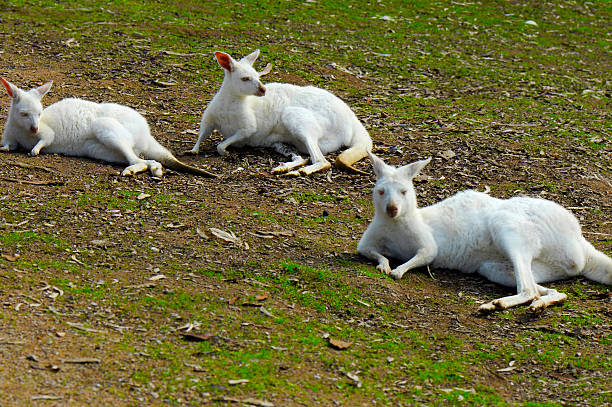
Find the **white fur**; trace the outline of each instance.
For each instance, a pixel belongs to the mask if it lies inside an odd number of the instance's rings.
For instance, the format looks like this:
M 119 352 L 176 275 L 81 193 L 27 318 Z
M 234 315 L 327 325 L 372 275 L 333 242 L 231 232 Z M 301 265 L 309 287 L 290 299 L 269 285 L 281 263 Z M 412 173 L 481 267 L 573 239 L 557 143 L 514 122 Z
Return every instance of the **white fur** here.
M 437 268 L 456 269 L 466 273 L 476 272 L 496 283 L 517 288 L 517 295 L 501 298 L 482 305 L 479 310 L 488 311 L 529 303 L 532 311 L 567 299 L 566 295 L 538 284 L 581 275 L 604 284 L 612 285 L 612 259 L 595 249 L 582 235 L 578 221 L 570 212 L 552 201 L 527 197 L 517 197 L 505 200 L 494 198 L 486 194 L 470 190 L 461 192 L 436 204 L 423 208 L 418 208 L 412 180 L 430 160 L 419 161 L 397 168 L 387 165 L 372 153 L 371 158 L 378 179 L 373 194 L 374 218 L 358 244 L 358 253 L 378 262 L 378 269 L 398 279 L 411 269 L 431 265 Z M 406 262 L 392 271 L 386 256 Z
M 259 54 L 259 49 L 237 62 L 226 53 L 216 52 L 218 62 L 224 68 L 225 76 L 221 87 L 202 115 L 198 140 L 189 153 L 198 154 L 201 143 L 216 129 L 223 135 L 224 140 L 216 147 L 220 155 L 225 155 L 230 145 L 245 146 L 273 147 L 281 154 L 292 157 L 292 161 L 274 168 L 272 172 L 284 172 L 292 170 L 306 163 L 299 155 L 288 152 L 283 146 L 284 142 L 293 146 L 301 152 L 309 154 L 312 164 L 301 169 L 299 173 L 308 174 L 329 168 L 331 164 L 325 159 L 324 155 L 346 146 L 359 146 L 365 152 L 371 149 L 372 143 L 368 133 L 352 111 L 345 103 L 328 91 L 314 87 L 302 87 L 289 84 L 271 83 L 264 87 L 259 78 L 270 70 L 271 66 L 267 67 L 265 72 L 259 73 L 252 66 Z M 297 175 L 298 171 L 290 171 L 290 175 Z
M 159 161 L 165 164 L 174 165 L 177 159 L 151 136 L 149 127 L 144 117 L 133 109 L 122 105 L 107 103 L 100 104 L 80 99 L 64 99 L 51 105 L 43 110 L 40 100 L 51 86 L 50 82 L 36 89 L 24 91 L 0 77 L 12 99 L 2 139 L 1 151 L 11 151 L 20 146 L 30 151 L 30 155 L 37 155 L 41 152 L 87 157 L 115 163 L 129 163 L 121 175 L 128 176 L 149 169 L 154 176 L 162 177 L 162 167 Z M 139 158 L 142 154 L 146 159 Z

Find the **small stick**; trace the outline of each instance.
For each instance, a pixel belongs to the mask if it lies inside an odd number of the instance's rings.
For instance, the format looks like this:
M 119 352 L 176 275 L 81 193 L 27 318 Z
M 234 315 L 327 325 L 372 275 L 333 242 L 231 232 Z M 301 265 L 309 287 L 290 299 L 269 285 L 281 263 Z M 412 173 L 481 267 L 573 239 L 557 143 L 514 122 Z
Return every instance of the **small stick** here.
M 52 169 L 47 167 L 29 164 L 21 162 L 15 162 L 13 163 L 8 163 L 11 165 L 26 169 L 38 169 L 42 171 L 50 173 L 57 174 L 58 172 Z
M 5 181 L 19 183 L 19 184 L 38 185 L 52 186 L 55 185 L 63 185 L 66 183 L 63 181 L 55 181 L 51 180 L 39 181 L 29 181 L 6 177 L 0 177 L 0 179 Z

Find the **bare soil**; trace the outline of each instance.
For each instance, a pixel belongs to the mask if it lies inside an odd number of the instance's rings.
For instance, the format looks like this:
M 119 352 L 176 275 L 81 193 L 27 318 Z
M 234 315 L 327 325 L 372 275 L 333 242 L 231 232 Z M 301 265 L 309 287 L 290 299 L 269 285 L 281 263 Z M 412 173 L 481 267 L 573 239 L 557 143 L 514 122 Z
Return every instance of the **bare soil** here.
M 169 316 L 152 307 L 146 316 L 130 310 L 128 306 L 65 293 L 61 303 L 55 296 L 58 279 L 72 281 L 79 286 L 105 286 L 117 296 L 135 300 L 175 290 L 197 293 L 204 300 L 220 304 L 224 312 L 212 315 L 198 333 L 240 330 L 230 322 L 256 310 L 228 305 L 229 299 L 270 291 L 254 277 L 284 273 L 277 265 L 284 260 L 311 267 L 345 270 L 342 281 L 376 303 L 346 313 L 321 311 L 295 303 L 278 294 L 266 300 L 266 308 L 282 310 L 294 320 L 342 321 L 381 332 L 391 325 L 379 316 L 377 308 L 394 308 L 396 326 L 430 335 L 451 334 L 469 343 L 466 349 L 474 349 L 474 341 L 503 346 L 529 330 L 564 334 L 577 340 L 575 352 L 610 358 L 609 334 L 612 320 L 609 289 L 581 280 L 549 284 L 570 295 L 571 308 L 555 307 L 533 315 L 521 309 L 481 317 L 475 311 L 479 303 L 511 292 L 478 277 L 445 270 L 421 270 L 396 283 L 376 273 L 370 263 L 355 253 L 356 244 L 371 218 L 370 192 L 375 178 L 334 170 L 308 178 L 273 177 L 269 170 L 283 158 L 266 149 L 232 149 L 227 157 L 218 157 L 215 148 L 221 137 L 214 135 L 205 143 L 199 156 L 181 156 L 184 161 L 220 174 L 220 179 L 208 179 L 167 171 L 161 180 L 144 173 L 132 178 L 120 177 L 122 167 L 87 159 L 52 155 L 29 157 L 22 151 L 0 155 L 2 233 L 29 232 L 70 243 L 61 253 L 38 241 L 14 244 L 0 263 L 0 386 L 2 405 L 78 405 L 233 404 L 186 389 L 169 401 L 132 378 L 135 371 L 158 368 L 166 362 L 146 355 L 145 345 L 168 340 L 181 348 L 185 341 L 174 330 L 189 321 L 189 312 Z M 368 100 L 347 100 L 372 130 L 376 152 L 390 163 L 399 164 L 432 155 L 434 159 L 424 172 L 431 178 L 416 185 L 421 205 L 431 204 L 465 188 L 492 189 L 492 194 L 503 198 L 522 193 L 551 199 L 575 211 L 587 236 L 601 251 L 612 252 L 611 180 L 600 175 L 611 171 L 611 146 L 595 151 L 578 143 L 562 145 L 549 136 L 542 151 L 530 151 L 516 141 L 516 133 L 529 134 L 546 127 L 547 123 L 494 123 L 483 119 L 483 133 L 465 128 L 442 115 L 419 123 L 404 123 L 382 115 L 364 115 Z M 34 54 L 21 44 L 18 48 L 7 37 L 0 60 L 0 73 L 23 88 L 55 80 L 45 105 L 69 96 L 124 103 L 145 114 L 158 141 L 178 153 L 194 145 L 199 117 L 218 86 L 213 78 L 204 86 L 179 82 L 170 88 L 155 84 L 155 72 L 174 72 L 178 68 L 165 65 L 161 57 L 135 49 L 131 61 L 102 60 L 89 71 L 36 42 L 31 43 Z M 488 386 L 509 403 L 556 401 L 585 406 L 590 399 L 573 386 L 578 380 L 611 382 L 611 373 L 580 366 L 524 363 L 510 380 L 497 359 L 470 368 L 474 384 Z M 310 359 L 278 371 L 297 380 L 321 372 L 323 385 L 334 386 L 326 377 L 334 369 L 320 360 Z M 275 388 L 268 398 L 277 405 L 333 405 L 333 392 L 297 397 Z M 582 308 L 599 316 L 599 322 L 580 328 L 564 327 L 559 316 L 580 317 Z M 249 250 L 214 240 L 208 228 L 213 227 L 232 232 L 249 244 Z M 249 329 L 280 336 L 282 330 L 273 324 Z M 342 403 L 350 406 L 370 402 L 356 392 Z M 356 84 L 376 92 L 376 81 L 355 78 Z M 193 270 L 226 270 L 227 278 L 197 273 Z M 299 81 L 288 73 L 275 72 L 271 80 Z M 0 116 L 7 117 L 9 97 L 0 97 Z M 350 271 L 362 264 L 370 265 L 371 276 Z M 545 376 L 547 385 L 537 388 L 529 378 Z M 226 396 L 247 397 L 239 390 L 229 388 Z M 70 363 L 73 358 L 94 358 L 98 361 Z M 401 395 L 401 382 L 387 384 Z M 134 342 L 122 349 L 128 331 Z M 333 197 L 329 199 L 303 199 L 299 196 Z M 371 173 L 368 161 L 357 166 Z M 351 76 L 329 68 L 329 74 Z M 27 269 L 14 265 L 26 259 Z M 427 388 L 421 401 L 427 403 Z M 151 196 L 136 199 L 142 192 Z

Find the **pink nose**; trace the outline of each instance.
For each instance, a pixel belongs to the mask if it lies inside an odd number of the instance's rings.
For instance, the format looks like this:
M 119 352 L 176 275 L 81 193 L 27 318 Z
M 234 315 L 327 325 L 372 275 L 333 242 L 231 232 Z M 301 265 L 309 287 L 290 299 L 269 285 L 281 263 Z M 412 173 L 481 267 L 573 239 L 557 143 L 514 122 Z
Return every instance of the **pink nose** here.
M 31 126 L 30 129 L 33 134 L 36 134 L 38 131 L 38 127 L 34 126 Z
M 392 218 L 396 217 L 398 213 L 398 208 L 396 205 L 392 204 L 386 207 L 386 212 L 389 217 Z

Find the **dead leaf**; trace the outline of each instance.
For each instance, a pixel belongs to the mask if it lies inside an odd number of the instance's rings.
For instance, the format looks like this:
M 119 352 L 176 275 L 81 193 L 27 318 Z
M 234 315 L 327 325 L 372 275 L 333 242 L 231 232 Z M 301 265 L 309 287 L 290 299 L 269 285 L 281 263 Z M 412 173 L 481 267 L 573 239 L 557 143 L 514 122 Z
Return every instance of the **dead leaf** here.
M 43 395 L 34 395 L 29 399 L 34 400 L 61 400 L 62 398 L 62 396 Z
M 348 348 L 352 346 L 354 342 L 348 342 L 336 339 L 330 337 L 328 338 L 329 342 L 329 345 L 333 348 L 339 350 L 343 350 Z
M 416 183 L 422 182 L 426 182 L 434 178 L 431 177 L 431 176 L 423 174 L 419 174 L 413 178 L 413 182 L 418 182 Z
M 353 384 L 358 388 L 360 388 L 362 387 L 362 383 L 360 378 L 355 374 L 348 372 L 347 371 L 346 376 L 354 382 Z
M 137 288 L 135 289 L 144 288 L 149 288 L 156 287 L 156 284 L 152 282 L 149 282 L 147 283 L 140 284 L 136 285 L 131 285 L 126 287 L 129 288 Z
M 441 157 L 447 160 L 452 158 L 456 156 L 456 153 L 452 150 L 449 149 L 442 152 L 440 154 Z
M 264 301 L 269 298 L 269 294 L 267 293 L 265 294 L 257 295 L 255 298 L 256 301 Z
M 518 367 L 513 366 L 509 366 L 509 367 L 498 369 L 497 368 L 497 372 L 504 373 L 510 372 L 516 369 Z
M 571 381 L 575 380 L 575 378 L 570 376 L 563 375 L 552 372 L 548 374 L 550 375 L 549 376 L 557 379 L 567 381 Z
M 176 86 L 177 84 L 176 82 L 172 82 L 164 81 L 157 79 L 153 82 L 156 84 L 161 86 L 166 87 Z
M 183 332 L 185 333 L 181 333 L 181 335 L 185 340 L 195 342 L 199 342 L 208 341 L 213 339 L 216 338 L 216 334 L 210 333 L 202 334 L 198 334 L 187 332 Z
M 201 238 L 206 240 L 210 239 L 210 236 L 209 236 L 204 232 L 200 229 L 198 228 L 196 228 L 196 234 L 201 237 Z
M 249 380 L 247 379 L 233 379 L 235 380 L 230 379 L 229 381 L 228 379 L 228 384 L 233 385 L 249 383 Z
M 2 254 L 2 258 L 3 258 L 8 261 L 13 262 L 19 259 L 20 255 L 16 254 L 12 255 L 6 254 Z
M 220 396 L 211 400 L 216 401 L 235 403 L 240 403 L 260 407 L 274 407 L 274 404 L 270 402 L 262 400 L 251 398 L 241 399 L 243 400 L 237 398 L 224 396 Z
M 101 362 L 100 359 L 96 358 L 70 358 L 68 359 L 61 359 L 62 364 L 63 363 L 80 364 L 86 364 L 93 363 L 98 364 Z
M 242 403 L 251 405 L 259 407 L 274 407 L 274 404 L 270 402 L 262 400 L 251 398 L 247 398 L 242 400 Z
M 220 229 L 216 228 L 212 227 L 214 228 L 209 228 L 210 232 L 216 237 L 226 242 L 231 243 L 238 245 L 241 245 L 242 242 L 241 239 L 236 236 L 233 232 L 229 232 L 229 233 Z
M 156 281 L 167 278 L 166 277 L 166 276 L 162 274 L 158 274 L 158 275 L 153 276 L 148 279 L 150 281 Z
M 238 296 L 236 296 L 232 298 L 228 301 L 229 306 L 230 305 L 234 305 L 239 298 L 241 297 Z
M 202 366 L 194 364 L 189 364 L 191 363 L 184 362 L 184 365 L 193 369 L 193 371 L 198 372 L 204 372 L 206 371 Z
M 70 326 L 81 330 L 86 332 L 95 333 L 106 333 L 106 331 L 102 330 L 95 329 L 91 328 L 88 328 L 84 326 L 80 323 L 75 323 L 67 321 L 66 324 Z
M 140 194 L 135 198 L 138 200 L 143 200 L 147 198 L 151 197 L 151 195 L 146 193 L 142 193 Z
M 239 305 L 246 307 L 261 307 L 262 305 L 261 303 L 251 302 L 244 302 Z
M 294 236 L 295 232 L 287 230 L 283 231 L 267 231 L 259 230 L 254 233 L 250 233 L 255 236 L 263 238 L 272 238 L 280 236 L 286 237 L 290 237 Z

